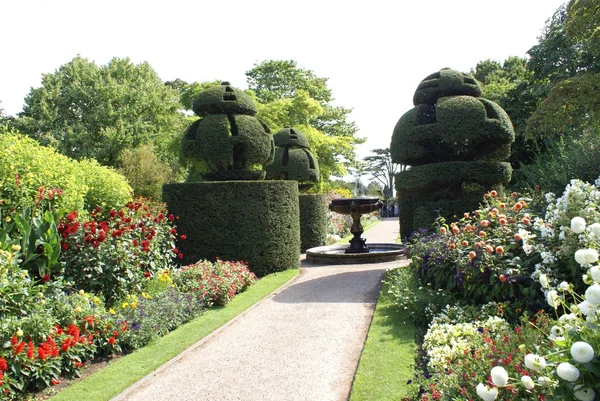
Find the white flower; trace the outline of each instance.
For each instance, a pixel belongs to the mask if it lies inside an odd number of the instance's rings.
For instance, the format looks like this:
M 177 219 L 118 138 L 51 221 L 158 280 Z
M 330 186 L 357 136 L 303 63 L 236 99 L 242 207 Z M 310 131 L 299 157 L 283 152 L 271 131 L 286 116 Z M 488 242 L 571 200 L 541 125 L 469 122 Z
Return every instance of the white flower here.
M 592 347 L 587 343 L 583 341 L 579 341 L 572 344 L 570 351 L 573 358 L 576 362 L 583 363 L 587 363 L 591 361 L 594 357 L 594 351 Z
M 592 232 L 596 237 L 600 237 L 600 223 L 594 223 L 588 227 L 588 230 Z
M 569 282 L 563 281 L 558 285 L 559 290 L 564 291 L 568 291 L 570 288 Z
M 588 316 L 593 316 L 597 309 L 597 306 L 590 303 L 590 302 L 586 300 L 577 305 L 577 306 L 579 310 L 583 315 Z
M 476 388 L 476 391 L 477 395 L 485 401 L 494 401 L 497 397 L 498 396 L 498 392 L 497 388 L 490 388 L 487 386 L 481 383 L 479 383 Z
M 595 397 L 595 392 L 593 389 L 589 388 L 585 388 L 584 389 L 582 385 L 578 385 L 573 388 L 574 392 L 573 394 L 577 400 L 584 401 L 593 401 Z
M 544 376 L 540 376 L 537 381 L 539 386 L 544 387 L 549 387 L 553 385 L 554 383 L 552 379 L 548 377 Z
M 598 266 L 594 266 L 590 268 L 589 273 L 594 281 L 597 283 L 600 283 L 600 267 Z
M 535 371 L 539 371 L 543 370 L 546 366 L 546 363 L 545 358 L 534 354 L 529 354 L 525 355 L 524 362 L 527 368 Z
M 564 362 L 559 364 L 556 370 L 558 376 L 562 379 L 569 382 L 576 382 L 580 375 L 578 368 L 568 362 Z
M 556 290 L 550 290 L 546 295 L 546 299 L 549 305 L 554 308 L 556 309 L 560 304 L 560 299 Z
M 599 258 L 598 252 L 594 249 L 581 249 L 576 251 L 574 256 L 576 261 L 581 265 L 586 264 L 591 264 L 597 262 Z
M 530 376 L 522 376 L 521 379 L 521 381 L 524 386 L 527 390 L 530 390 L 534 388 L 536 386 Z
M 558 338 L 562 338 L 564 334 L 564 332 L 563 328 L 555 325 L 554 327 L 553 325 L 550 331 L 550 338 L 554 340 L 555 340 Z
M 508 374 L 506 370 L 502 367 L 501 366 L 497 366 L 491 369 L 492 382 L 498 387 L 502 387 L 505 386 L 508 382 Z
M 550 287 L 549 286 L 547 276 L 546 274 L 541 274 L 539 278 L 539 281 L 542 287 L 542 288 L 546 289 Z
M 578 234 L 582 233 L 585 229 L 586 225 L 586 221 L 581 217 L 575 217 L 571 219 L 571 228 L 574 233 Z
M 595 283 L 589 287 L 588 288 L 585 293 L 585 300 L 589 302 L 591 304 L 597 306 L 600 304 L 600 284 L 596 283 Z

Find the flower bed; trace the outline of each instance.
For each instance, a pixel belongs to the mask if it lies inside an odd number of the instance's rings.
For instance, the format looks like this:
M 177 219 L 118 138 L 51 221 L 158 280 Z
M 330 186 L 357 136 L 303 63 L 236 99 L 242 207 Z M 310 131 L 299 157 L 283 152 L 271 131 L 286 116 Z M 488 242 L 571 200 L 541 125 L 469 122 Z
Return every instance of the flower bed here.
M 390 292 L 397 304 L 412 313 L 422 333 L 423 359 L 418 360 L 419 369 L 412 383 L 415 400 L 509 400 L 594 400 L 600 392 L 600 316 L 598 312 L 600 301 L 600 270 L 597 251 L 600 247 L 600 180 L 595 185 L 573 180 L 559 199 L 553 194 L 526 196 L 490 191 L 480 209 L 450 224 L 440 220 L 436 234 L 417 233 L 411 246 L 412 269 L 398 272 L 390 282 Z

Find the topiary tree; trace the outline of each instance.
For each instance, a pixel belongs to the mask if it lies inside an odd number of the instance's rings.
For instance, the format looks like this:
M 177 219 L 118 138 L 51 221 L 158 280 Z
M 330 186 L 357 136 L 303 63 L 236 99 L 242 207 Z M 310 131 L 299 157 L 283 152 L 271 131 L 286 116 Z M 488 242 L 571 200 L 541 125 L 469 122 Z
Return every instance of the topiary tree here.
M 194 101 L 193 110 L 201 118 L 190 125 L 186 131 L 182 142 L 183 156 L 190 166 L 188 181 L 211 180 L 257 180 L 266 177 L 262 167 L 272 162 L 274 155 L 274 145 L 272 136 L 266 124 L 253 116 L 257 113 L 256 107 L 248 95 L 241 90 L 233 87 L 226 81 L 204 91 Z
M 492 186 L 510 182 L 512 170 L 509 163 L 502 162 L 510 157 L 510 145 L 514 140 L 513 126 L 506 112 L 497 104 L 481 97 L 482 89 L 473 77 L 451 69 L 443 69 L 426 77 L 417 88 L 413 101 L 415 106 L 400 118 L 394 129 L 390 149 L 393 162 L 411 166 L 411 168 L 396 175 L 396 185 L 400 209 L 400 229 L 402 237 L 406 237 L 415 229 L 421 227 L 428 228 L 438 216 L 448 218 L 476 208 L 483 193 Z
M 274 159 L 273 163 L 266 167 L 266 179 L 294 180 L 299 182 L 299 190 L 308 189 L 314 186 L 319 180 L 319 167 L 317 162 L 310 150 L 310 147 L 307 139 L 301 131 L 289 127 L 285 127 L 273 135 L 274 143 L 276 147 Z
M 273 180 L 291 180 L 298 181 L 298 187 L 300 191 L 305 191 L 314 187 L 320 177 L 318 164 L 310 149 L 308 140 L 301 131 L 289 127 L 285 127 L 273 135 L 276 148 L 274 162 L 266 167 L 266 178 Z M 328 212 L 326 205 L 326 194 L 314 194 L 302 193 L 299 195 L 301 251 L 325 244 Z

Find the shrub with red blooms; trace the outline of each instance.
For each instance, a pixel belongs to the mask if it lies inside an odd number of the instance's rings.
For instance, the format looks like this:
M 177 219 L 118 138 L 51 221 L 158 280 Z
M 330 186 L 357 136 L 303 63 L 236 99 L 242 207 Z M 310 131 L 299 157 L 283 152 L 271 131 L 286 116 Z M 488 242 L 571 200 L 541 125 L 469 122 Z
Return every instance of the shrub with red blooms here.
M 251 272 L 245 262 L 241 262 L 223 261 L 218 259 L 214 262 L 204 260 L 191 265 L 186 266 L 174 272 L 172 278 L 174 283 L 181 291 L 195 293 L 207 306 L 216 305 L 225 305 L 237 294 L 243 291 L 256 280 L 255 274 Z
M 68 214 L 58 227 L 62 240 L 62 260 L 65 264 L 64 276 L 66 280 L 74 281 L 76 286 L 87 291 L 103 294 L 108 303 L 124 294 L 140 291 L 146 274 L 151 274 L 171 268 L 179 254 L 174 252 L 174 242 L 177 236 L 177 229 L 173 226 L 174 216 L 167 214 L 164 204 L 138 197 L 121 210 L 112 210 L 104 211 L 98 208 L 91 212 L 89 221 L 81 221 L 75 212 Z

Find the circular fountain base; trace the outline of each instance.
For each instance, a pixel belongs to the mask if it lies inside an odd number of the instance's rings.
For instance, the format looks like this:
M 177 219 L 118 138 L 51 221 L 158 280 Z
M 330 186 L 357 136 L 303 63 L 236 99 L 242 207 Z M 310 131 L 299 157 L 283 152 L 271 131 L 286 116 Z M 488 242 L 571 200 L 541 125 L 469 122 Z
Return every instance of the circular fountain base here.
M 402 260 L 407 258 L 407 249 L 405 245 L 384 243 L 371 243 L 367 244 L 369 249 L 369 253 L 345 253 L 349 245 L 337 245 L 323 246 L 311 248 L 306 251 L 306 261 L 311 263 L 320 264 L 359 264 L 387 262 L 397 260 Z

